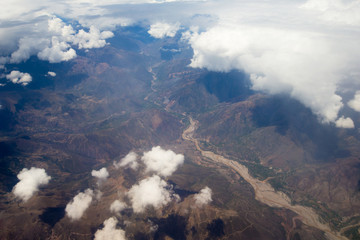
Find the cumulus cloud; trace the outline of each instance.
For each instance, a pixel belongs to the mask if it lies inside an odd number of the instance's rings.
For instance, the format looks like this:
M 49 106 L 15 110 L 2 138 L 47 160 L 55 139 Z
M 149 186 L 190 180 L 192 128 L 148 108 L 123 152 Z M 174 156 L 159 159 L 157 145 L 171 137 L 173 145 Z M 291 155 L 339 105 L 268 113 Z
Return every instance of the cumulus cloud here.
M 9 59 L 10 63 L 17 63 L 28 60 L 32 55 L 37 55 L 39 59 L 48 61 L 52 63 L 57 63 L 63 61 L 67 61 L 76 57 L 76 53 L 74 49 L 71 48 L 69 44 L 73 43 L 75 32 L 71 25 L 67 25 L 59 18 L 50 15 L 45 18 L 51 18 L 46 22 L 42 22 L 35 25 L 38 26 L 31 30 L 35 32 L 29 32 L 27 36 L 22 36 L 18 41 L 18 46 L 17 50 L 12 53 Z
M 49 76 L 54 77 L 56 76 L 56 73 L 54 72 L 49 71 L 48 74 Z
M 109 174 L 106 168 L 104 167 L 99 170 L 92 170 L 91 174 L 94 178 L 95 177 L 100 180 L 106 180 L 109 176 Z
M 24 201 L 26 201 L 30 199 L 34 194 L 34 193 L 38 191 L 40 186 L 48 184 L 51 178 L 52 177 L 48 176 L 44 169 L 40 168 L 33 167 L 29 169 L 25 168 L 17 175 L 17 177 L 20 181 L 14 186 L 13 191 L 13 192 L 15 196 L 20 198 Z
M 129 167 L 135 170 L 137 169 L 138 165 L 137 158 L 137 154 L 133 152 L 130 152 L 123 158 L 118 162 L 114 161 L 113 165 L 114 165 L 116 169 L 120 168 L 121 167 Z
M 28 73 L 23 73 L 19 71 L 11 71 L 11 73 L 6 75 L 6 78 L 12 82 L 12 83 L 16 84 L 20 84 L 24 86 L 28 85 L 32 80 L 32 78 L 30 74 Z
M 173 197 L 174 199 L 173 192 L 169 188 L 168 184 L 158 176 L 156 175 L 142 180 L 140 182 L 132 187 L 127 194 L 131 201 L 134 212 L 139 213 L 145 211 L 146 207 L 151 206 L 155 208 L 159 208 L 165 205 L 170 202 Z
M 349 118 L 346 118 L 343 116 L 341 117 L 335 122 L 336 126 L 336 127 L 341 128 L 355 128 L 354 123 L 352 119 L 348 117 Z
M 336 24 L 332 21 L 333 17 L 317 19 L 319 11 L 330 12 L 346 15 L 346 11 L 354 11 L 358 17 L 360 8 L 352 5 L 360 5 L 354 1 L 346 1 L 336 0 L 332 1 L 310 0 L 302 5 L 296 2 L 286 3 L 278 1 L 266 2 L 260 1 L 244 2 L 226 1 L 222 6 L 216 5 L 212 12 L 219 17 L 218 23 L 198 34 L 193 34 L 189 41 L 194 51 L 191 66 L 209 69 L 215 71 L 228 71 L 232 69 L 236 69 L 247 72 L 251 78 L 254 89 L 264 91 L 271 94 L 286 93 L 298 100 L 311 109 L 324 123 L 337 122 L 339 111 L 344 105 L 339 92 L 342 83 L 359 82 L 360 76 L 357 65 L 360 54 L 360 47 L 356 44 L 359 34 L 354 26 L 356 21 L 340 21 Z M 324 6 L 319 8 L 319 4 Z
M 14 38 L 19 38 L 16 40 L 18 44 L 9 56 L 3 55 L 2 58 L 11 63 L 19 63 L 27 60 L 32 56 L 37 55 L 39 59 L 48 61 L 54 63 L 71 60 L 77 56 L 76 52 L 70 45 L 76 45 L 80 49 L 85 48 L 83 49 L 99 48 L 106 45 L 106 39 L 113 37 L 113 33 L 109 31 L 101 31 L 94 26 L 89 26 L 89 31 L 80 28 L 77 33 L 70 24 L 65 24 L 62 19 L 55 17 L 50 14 L 46 14 L 42 19 L 48 19 L 47 22 L 41 21 L 22 33 L 19 31 L 24 27 L 19 24 L 17 31 L 20 33 L 14 33 Z M 2 51 L 0 48 L 0 53 L 9 51 L 10 50 Z
M 51 63 L 59 63 L 59 62 L 71 60 L 77 56 L 76 51 L 70 47 L 70 45 L 63 41 L 59 41 L 58 37 L 53 37 L 51 43 L 52 41 L 51 46 L 47 47 L 46 47 L 37 54 L 38 58 L 42 60 L 46 60 L 50 62 Z
M 166 177 L 171 175 L 176 171 L 179 166 L 183 164 L 184 160 L 184 156 L 181 154 L 177 154 L 170 150 L 165 150 L 163 149 L 159 146 L 155 147 L 153 147 L 151 151 L 145 152 L 144 153 L 141 159 L 145 164 L 146 166 L 146 171 L 150 172 L 154 172 L 162 176 Z
M 95 233 L 95 240 L 110 240 L 108 239 L 117 240 L 124 240 L 126 239 L 125 235 L 125 231 L 121 229 L 117 229 L 116 226 L 118 222 L 118 220 L 114 217 L 112 217 L 104 221 L 104 228 L 103 228 L 99 230 Z
M 355 110 L 355 111 L 360 112 L 360 91 L 357 91 L 355 94 L 354 98 L 348 102 L 348 106 Z
M 114 35 L 113 33 L 109 31 L 105 31 L 101 32 L 96 27 L 92 26 L 91 25 L 89 32 L 87 32 L 81 29 L 75 36 L 73 43 L 78 45 L 79 49 L 85 48 L 86 49 L 95 48 L 99 48 L 103 47 L 107 44 L 106 43 L 105 39 L 113 37 Z
M 54 17 L 53 18 L 48 20 L 48 31 L 54 34 L 56 34 L 56 36 L 63 37 L 64 41 L 68 42 L 72 42 L 74 38 L 75 31 L 71 25 L 66 25 L 60 18 Z
M 212 200 L 212 190 L 208 187 L 204 187 L 199 193 L 194 195 L 194 197 L 196 205 L 201 206 L 209 204 Z
M 174 37 L 179 29 L 179 25 L 178 23 L 173 25 L 166 23 L 159 22 L 151 25 L 149 30 L 148 33 L 155 38 Z
M 118 213 L 125 209 L 126 207 L 127 209 L 127 204 L 124 202 L 117 200 L 115 200 L 110 206 L 110 211 L 114 213 Z
M 28 59 L 33 55 L 34 55 L 43 49 L 43 47 L 48 45 L 49 44 L 49 40 L 44 38 L 38 37 L 29 37 L 25 36 L 19 40 L 18 47 L 18 49 L 11 54 L 10 62 L 13 63 L 19 63 Z
M 262 90 L 273 94 L 282 93 L 288 93 L 293 97 L 312 109 L 314 113 L 320 117 L 323 122 L 335 122 L 339 111 L 343 105 L 341 96 L 336 93 L 338 84 L 343 76 L 341 73 L 350 67 L 355 66 L 355 59 L 344 54 L 345 46 L 340 47 L 332 40 L 319 34 L 315 33 L 268 27 L 259 27 L 228 24 L 222 24 L 200 34 L 195 34 L 190 41 L 194 51 L 191 67 L 203 67 L 216 71 L 228 71 L 232 69 L 244 70 L 249 74 L 255 90 Z
M 76 195 L 67 205 L 65 209 L 65 211 L 68 217 L 72 220 L 79 220 L 90 205 L 92 201 L 94 196 L 94 192 L 90 189 L 86 189 L 85 192 L 81 192 Z

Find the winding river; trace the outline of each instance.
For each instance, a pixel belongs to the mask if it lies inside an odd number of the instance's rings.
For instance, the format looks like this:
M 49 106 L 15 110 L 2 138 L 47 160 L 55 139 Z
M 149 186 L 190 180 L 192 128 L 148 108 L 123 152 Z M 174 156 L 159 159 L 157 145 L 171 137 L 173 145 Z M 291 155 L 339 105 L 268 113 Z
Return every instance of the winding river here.
M 222 156 L 209 151 L 202 150 L 197 139 L 193 137 L 194 132 L 199 124 L 198 122 L 189 117 L 190 123 L 189 127 L 183 131 L 182 138 L 185 140 L 193 142 L 197 150 L 201 152 L 202 156 L 203 156 L 213 161 L 227 166 L 231 168 L 235 171 L 246 181 L 253 187 L 255 194 L 255 199 L 271 207 L 284 208 L 288 209 L 298 214 L 302 222 L 307 225 L 318 229 L 324 232 L 328 240 L 332 240 L 343 239 L 345 240 L 349 238 L 340 235 L 340 233 L 332 231 L 329 225 L 320 222 L 319 217 L 316 213 L 312 208 L 299 205 L 292 205 L 289 197 L 284 193 L 279 191 L 275 191 L 271 185 L 265 181 L 261 181 L 251 176 L 248 171 L 247 167 L 235 161 L 226 158 Z

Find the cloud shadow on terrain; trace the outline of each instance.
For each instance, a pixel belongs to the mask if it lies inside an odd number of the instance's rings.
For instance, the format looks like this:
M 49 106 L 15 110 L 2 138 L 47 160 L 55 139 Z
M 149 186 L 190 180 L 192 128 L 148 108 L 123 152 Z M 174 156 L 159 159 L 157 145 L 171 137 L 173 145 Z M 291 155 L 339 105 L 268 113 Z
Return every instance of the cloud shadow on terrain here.
M 288 134 L 294 141 L 303 144 L 310 140 L 314 143 L 315 147 L 313 151 L 313 155 L 316 159 L 327 160 L 336 158 L 349 157 L 349 152 L 341 147 L 339 143 L 341 140 L 338 135 L 338 129 L 331 125 L 320 123 L 316 116 L 307 108 L 299 102 L 286 96 L 278 95 L 256 101 L 256 107 L 252 111 L 252 117 L 257 127 L 262 127 L 275 126 L 278 133 L 282 135 Z

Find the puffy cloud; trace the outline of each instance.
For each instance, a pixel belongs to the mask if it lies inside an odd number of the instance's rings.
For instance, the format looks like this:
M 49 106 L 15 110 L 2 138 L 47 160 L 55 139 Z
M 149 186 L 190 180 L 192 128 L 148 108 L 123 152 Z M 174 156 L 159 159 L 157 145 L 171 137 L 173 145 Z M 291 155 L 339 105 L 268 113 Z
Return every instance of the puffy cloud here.
M 179 29 L 179 23 L 172 25 L 165 23 L 159 22 L 151 25 L 149 30 L 148 33 L 155 38 L 174 37 L 176 33 Z
M 48 61 L 51 63 L 57 63 L 70 60 L 76 57 L 77 55 L 74 49 L 71 48 L 70 45 L 65 42 L 64 41 L 60 42 L 57 37 L 53 37 L 51 46 L 45 48 L 41 51 L 37 55 L 39 59 Z
M 67 205 L 65 209 L 66 213 L 69 218 L 73 220 L 77 220 L 81 218 L 84 213 L 90 205 L 92 201 L 94 196 L 94 192 L 90 189 L 86 189 L 85 192 L 81 192 L 76 195 Z
M 69 57 L 75 57 L 76 55 L 75 51 L 67 50 L 70 47 L 67 43 L 78 45 L 79 50 L 83 48 L 87 49 L 104 47 L 106 44 L 105 40 L 114 36 L 113 32 L 107 31 L 101 31 L 94 26 L 90 26 L 88 33 L 84 29 L 80 29 L 77 34 L 71 25 L 66 25 L 60 18 L 54 18 L 48 21 L 48 29 L 51 33 L 56 35 L 56 37 L 53 37 L 52 43 L 53 47 L 59 50 L 57 51 L 62 51 L 65 56 L 63 56 L 64 60 L 65 61 L 72 58 Z M 61 39 L 62 41 L 57 40 Z
M 343 43 L 334 38 L 325 35 L 312 32 L 278 28 L 267 26 L 250 26 L 228 23 L 222 23 L 205 32 L 198 34 L 194 34 L 190 40 L 194 53 L 191 66 L 217 71 L 228 71 L 232 69 L 244 70 L 249 73 L 254 89 L 268 92 L 272 94 L 287 93 L 307 106 L 325 122 L 334 122 L 338 117 L 338 113 L 343 105 L 341 97 L 336 93 L 339 84 L 343 79 L 345 71 L 356 71 L 357 54 L 360 58 L 360 49 L 355 46 L 353 40 L 348 40 L 346 44 L 353 47 L 348 47 Z
M 208 187 L 204 187 L 199 193 L 194 195 L 194 197 L 196 205 L 201 206 L 205 205 L 211 202 L 212 200 L 212 190 Z
M 163 149 L 159 146 L 155 147 L 153 147 L 151 151 L 145 152 L 144 153 L 141 159 L 145 164 L 146 166 L 146 171 L 150 172 L 154 172 L 162 176 L 166 177 L 171 175 L 176 171 L 179 166 L 183 164 L 184 160 L 184 156 L 181 154 L 177 154 L 170 150 L 165 150 Z
M 33 167 L 29 169 L 25 168 L 17 175 L 17 177 L 20 181 L 14 186 L 13 191 L 13 192 L 15 196 L 20 198 L 24 201 L 26 201 L 30 199 L 34 194 L 34 193 L 38 191 L 40 186 L 48 184 L 48 183 L 52 177 L 48 176 L 44 169 L 40 168 Z
M 71 42 L 73 41 L 75 32 L 72 26 L 70 25 L 66 25 L 60 18 L 54 17 L 53 18 L 48 20 L 48 31 L 57 35 L 63 37 L 64 41 Z
M 137 159 L 137 154 L 133 152 L 130 152 L 123 158 L 118 162 L 114 161 L 113 165 L 114 165 L 116 169 L 120 168 L 121 167 L 129 167 L 135 170 L 136 170 L 138 166 Z
M 49 71 L 48 74 L 49 76 L 54 77 L 56 76 L 56 73 L 54 72 Z
M 110 240 L 108 239 L 117 240 L 124 240 L 126 239 L 125 235 L 125 231 L 121 229 L 117 229 L 116 226 L 118 222 L 118 220 L 114 217 L 112 217 L 104 221 L 104 228 L 99 230 L 95 233 L 95 240 Z
M 105 31 L 101 32 L 96 27 L 92 26 L 91 25 L 89 32 L 87 32 L 81 29 L 76 35 L 73 41 L 73 43 L 78 45 L 79 49 L 85 48 L 86 49 L 95 48 L 99 48 L 103 47 L 107 44 L 106 43 L 105 39 L 113 37 L 114 35 L 113 33 L 109 31 Z
M 109 174 L 106 168 L 104 167 L 99 170 L 92 170 L 91 175 L 94 177 L 98 178 L 100 180 L 104 180 L 109 177 Z
M 118 213 L 126 208 L 127 208 L 127 204 L 124 202 L 118 201 L 120 200 L 115 200 L 110 206 L 110 211 L 114 213 Z
M 4 46 L 0 46 L 0 54 L 5 63 L 19 63 L 27 60 L 32 56 L 37 55 L 39 59 L 48 61 L 54 63 L 71 60 L 77 56 L 76 51 L 71 46 L 72 44 L 78 46 L 79 49 L 84 48 L 88 49 L 93 48 L 99 48 L 106 45 L 106 39 L 113 37 L 113 33 L 108 31 L 102 31 L 91 25 L 88 32 L 83 29 L 81 29 L 76 33 L 72 26 L 66 24 L 59 18 L 46 13 L 41 13 L 45 15 L 36 19 L 37 23 L 30 27 L 26 27 L 22 25 L 16 25 L 16 27 L 9 26 L 8 32 L 13 32 L 9 29 L 13 28 L 14 36 L 10 36 L 8 40 L 0 38 L 0 40 L 4 40 Z M 18 42 L 17 46 L 13 45 L 13 41 Z M 6 56 L 10 50 L 11 52 L 10 57 Z M 0 33 L 3 30 L 0 25 Z
M 134 212 L 139 213 L 144 211 L 147 206 L 151 206 L 155 208 L 159 208 L 165 205 L 170 202 L 173 197 L 173 193 L 169 188 L 168 184 L 158 176 L 156 175 L 142 180 L 136 185 L 132 186 L 132 187 L 127 194 L 131 201 Z
M 12 83 L 16 84 L 20 84 L 24 86 L 28 85 L 32 80 L 32 78 L 30 74 L 28 73 L 23 73 L 19 71 L 11 71 L 11 73 L 6 75 L 6 78 L 12 82 Z
M 357 91 L 355 94 L 354 98 L 350 101 L 348 102 L 348 106 L 355 110 L 355 111 L 360 112 L 360 91 Z
M 336 127 L 341 128 L 355 128 L 354 123 L 352 119 L 348 117 L 349 118 L 346 118 L 343 116 L 341 117 L 335 122 L 336 126 Z
M 50 40 L 46 39 L 37 37 L 24 37 L 19 40 L 18 49 L 14 52 L 11 55 L 10 62 L 13 63 L 20 63 L 20 62 L 28 60 L 32 55 L 34 55 L 43 49 L 43 47 L 48 45 Z

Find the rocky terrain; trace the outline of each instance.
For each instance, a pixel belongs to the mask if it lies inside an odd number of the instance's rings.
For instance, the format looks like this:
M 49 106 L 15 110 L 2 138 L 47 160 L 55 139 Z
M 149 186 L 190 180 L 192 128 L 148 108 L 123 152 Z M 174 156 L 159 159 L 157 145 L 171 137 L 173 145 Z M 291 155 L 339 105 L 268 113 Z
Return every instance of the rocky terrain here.
M 10 84 L 0 88 L 0 226 L 0 239 L 93 239 L 98 229 L 104 227 L 104 221 L 115 215 L 118 221 L 117 226 L 125 230 L 128 239 L 360 239 L 360 133 L 356 130 L 346 130 L 320 123 L 310 110 L 287 96 L 271 96 L 251 90 L 248 76 L 243 72 L 217 73 L 188 67 L 192 51 L 178 39 L 149 40 L 144 29 L 123 28 L 107 47 L 80 53 L 77 58 L 66 63 L 52 64 L 32 58 L 19 66 L 32 74 L 34 81 L 26 88 Z M 121 199 L 130 204 L 127 192 L 141 179 L 151 177 L 142 164 L 138 169 L 124 168 L 117 169 L 113 164 L 132 151 L 140 156 L 156 145 L 184 155 L 184 163 L 171 175 L 164 178 L 170 189 L 180 197 L 159 208 L 150 207 L 140 214 L 129 208 L 114 214 L 108 209 L 114 200 Z M 14 196 L 13 188 L 18 181 L 17 175 L 22 169 L 32 167 L 45 168 L 51 181 L 27 201 L 23 202 Z M 65 208 L 74 196 L 88 188 L 101 192 L 77 222 L 67 217 Z M 212 189 L 212 202 L 203 206 L 196 206 L 195 196 L 206 186 Z M 91 175 L 91 170 L 108 168 L 109 178 L 99 184 Z M 360 123 L 360 114 L 352 116 L 356 123 Z M 48 71 L 57 72 L 56 77 L 47 76 Z M 178 49 L 172 52 L 165 49 Z

